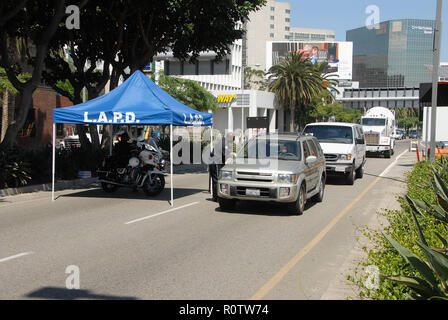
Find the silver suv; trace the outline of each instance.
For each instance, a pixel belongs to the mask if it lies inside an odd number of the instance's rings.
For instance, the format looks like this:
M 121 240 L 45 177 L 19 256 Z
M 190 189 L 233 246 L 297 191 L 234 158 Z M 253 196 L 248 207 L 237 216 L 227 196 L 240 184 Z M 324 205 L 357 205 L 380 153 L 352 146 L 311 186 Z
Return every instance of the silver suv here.
M 311 136 L 300 136 L 296 134 L 272 134 L 253 138 L 239 152 L 229 159 L 219 173 L 218 190 L 218 202 L 222 210 L 230 210 L 234 208 L 237 200 L 251 200 L 276 202 L 288 205 L 294 214 L 302 214 L 307 200 L 311 198 L 320 203 L 323 199 L 326 179 L 325 164 L 325 157 L 317 139 Z

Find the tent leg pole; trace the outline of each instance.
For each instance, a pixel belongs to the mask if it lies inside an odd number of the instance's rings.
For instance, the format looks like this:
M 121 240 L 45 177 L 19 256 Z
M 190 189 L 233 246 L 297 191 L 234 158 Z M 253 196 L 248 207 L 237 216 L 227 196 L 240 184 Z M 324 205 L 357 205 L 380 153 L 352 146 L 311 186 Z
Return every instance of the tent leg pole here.
M 55 201 L 54 187 L 55 185 L 55 152 L 56 134 L 56 126 L 54 122 L 53 125 L 53 135 L 52 154 L 52 201 Z
M 171 123 L 170 128 L 170 178 L 171 196 L 171 206 L 174 206 L 173 197 L 173 128 Z

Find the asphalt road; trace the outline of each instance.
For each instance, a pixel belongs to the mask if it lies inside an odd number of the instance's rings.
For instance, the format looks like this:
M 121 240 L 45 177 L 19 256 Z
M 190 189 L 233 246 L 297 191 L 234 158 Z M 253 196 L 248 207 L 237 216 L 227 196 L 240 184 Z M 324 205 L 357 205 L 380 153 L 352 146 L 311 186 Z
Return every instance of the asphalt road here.
M 317 204 L 308 204 L 302 217 L 291 215 L 277 205 L 246 202 L 240 203 L 235 212 L 222 212 L 207 193 L 207 174 L 179 174 L 174 177 L 175 208 L 171 208 L 167 201 L 170 195 L 169 182 L 164 193 L 150 200 L 140 191 L 134 194 L 131 190 L 121 189 L 111 196 L 97 188 L 56 192 L 56 202 L 51 202 L 51 193 L 46 192 L 0 198 L 0 299 L 187 299 L 320 299 L 340 270 L 355 242 L 358 227 L 368 223 L 376 210 L 394 201 L 394 195 L 404 187 L 404 172 L 410 169 L 415 156 L 406 152 L 409 142 L 403 141 L 397 144 L 396 152 L 392 159 L 368 158 L 363 179 L 356 180 L 354 186 L 348 186 L 338 179 L 328 179 L 324 202 Z M 79 268 L 80 290 L 66 290 L 66 280 L 74 274 L 69 265 Z M 401 155 L 400 161 L 395 161 Z

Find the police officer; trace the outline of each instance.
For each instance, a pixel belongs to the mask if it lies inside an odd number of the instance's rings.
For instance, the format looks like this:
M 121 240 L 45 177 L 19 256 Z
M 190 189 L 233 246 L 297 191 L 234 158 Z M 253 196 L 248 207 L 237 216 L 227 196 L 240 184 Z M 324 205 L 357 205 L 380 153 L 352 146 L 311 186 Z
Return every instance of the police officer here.
M 227 139 L 223 137 L 221 140 L 221 143 L 217 143 L 214 149 L 211 153 L 212 162 L 209 166 L 209 173 L 212 180 L 212 193 L 213 201 L 217 202 L 218 180 L 219 172 L 224 165 L 226 160 L 229 156 L 233 146 L 233 138 L 231 134 L 227 134 Z

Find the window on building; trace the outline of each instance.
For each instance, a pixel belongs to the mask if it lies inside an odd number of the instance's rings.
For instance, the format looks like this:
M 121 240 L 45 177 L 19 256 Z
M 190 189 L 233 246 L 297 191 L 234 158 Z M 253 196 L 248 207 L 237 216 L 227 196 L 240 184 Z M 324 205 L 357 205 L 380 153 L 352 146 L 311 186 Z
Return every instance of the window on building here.
M 270 38 L 274 38 L 274 33 L 270 33 Z
M 290 9 L 285 9 L 285 13 L 288 14 L 290 14 Z
M 311 34 L 311 39 L 316 40 L 325 40 L 325 35 L 323 34 Z
M 285 31 L 290 31 L 290 27 L 286 26 L 285 27 Z
M 290 22 L 290 18 L 285 18 L 285 22 Z
M 270 16 L 270 20 L 274 20 L 274 16 Z
M 275 25 L 274 24 L 270 24 L 270 28 L 273 29 L 275 28 Z
M 199 75 L 208 75 L 212 74 L 211 65 L 210 61 L 199 61 Z
M 275 11 L 275 7 L 270 7 L 270 11 Z

